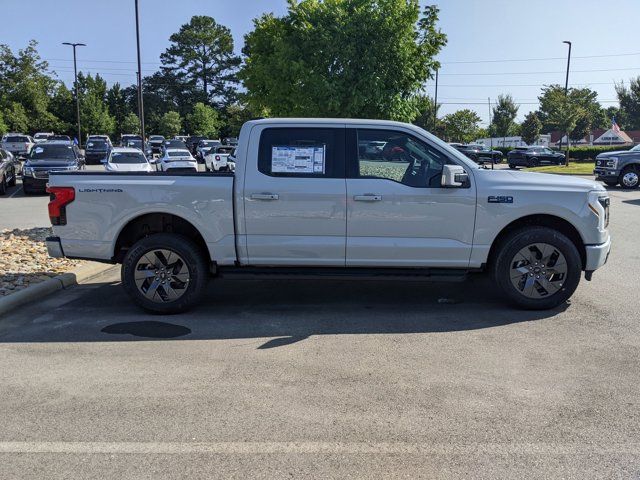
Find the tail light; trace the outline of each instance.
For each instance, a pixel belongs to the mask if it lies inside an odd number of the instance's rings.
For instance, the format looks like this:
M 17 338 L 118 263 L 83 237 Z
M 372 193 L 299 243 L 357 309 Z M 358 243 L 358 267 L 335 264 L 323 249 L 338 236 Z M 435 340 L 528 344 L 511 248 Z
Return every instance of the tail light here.
M 75 191 L 73 187 L 47 187 L 47 191 L 50 195 L 50 201 L 48 205 L 48 210 L 51 224 L 55 226 L 62 225 L 66 225 L 67 221 L 66 216 L 66 205 L 70 204 L 75 198 Z
M 220 161 L 221 159 L 222 158 L 218 155 L 216 155 L 215 158 L 216 161 Z

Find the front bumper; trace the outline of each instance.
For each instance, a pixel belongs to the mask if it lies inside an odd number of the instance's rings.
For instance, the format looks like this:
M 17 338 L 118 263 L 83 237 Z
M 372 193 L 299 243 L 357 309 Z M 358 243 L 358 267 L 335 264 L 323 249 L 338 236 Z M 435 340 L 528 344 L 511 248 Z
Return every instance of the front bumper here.
M 605 181 L 617 181 L 619 174 L 614 170 L 602 168 L 595 168 L 593 173 L 596 177 L 596 180 Z
M 47 184 L 50 178 L 35 178 L 31 176 L 23 175 L 22 180 L 23 186 L 31 190 L 46 191 Z
M 591 273 L 601 267 L 607 262 L 611 248 L 611 238 L 609 237 L 605 243 L 594 245 L 586 245 L 586 261 L 585 270 L 587 274 L 587 279 L 590 279 Z
M 51 237 L 47 237 L 46 242 L 47 250 L 50 257 L 55 258 L 64 258 L 64 253 L 61 244 L 60 238 L 55 236 Z

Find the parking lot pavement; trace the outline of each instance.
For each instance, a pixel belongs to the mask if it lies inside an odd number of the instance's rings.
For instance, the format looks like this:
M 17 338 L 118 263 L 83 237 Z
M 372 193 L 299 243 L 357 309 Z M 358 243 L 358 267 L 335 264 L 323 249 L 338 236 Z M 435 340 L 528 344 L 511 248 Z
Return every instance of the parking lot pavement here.
M 481 275 L 461 284 L 343 281 L 212 281 L 204 304 L 187 315 L 150 317 L 133 306 L 120 288 L 117 267 L 90 282 L 0 319 L 0 478 L 278 478 L 282 477 L 423 478 L 636 478 L 640 471 L 640 319 L 637 290 L 640 283 L 640 257 L 638 253 L 640 194 L 612 188 L 611 226 L 614 244 L 609 263 L 588 282 L 583 281 L 569 306 L 546 312 L 521 311 L 505 307 L 494 286 Z

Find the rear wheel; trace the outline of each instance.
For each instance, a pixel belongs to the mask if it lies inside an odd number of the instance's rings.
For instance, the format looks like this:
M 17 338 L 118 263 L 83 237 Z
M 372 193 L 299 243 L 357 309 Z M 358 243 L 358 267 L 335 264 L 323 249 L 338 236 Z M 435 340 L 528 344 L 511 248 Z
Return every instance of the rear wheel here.
M 493 275 L 496 282 L 510 302 L 524 309 L 540 310 L 554 308 L 569 299 L 579 284 L 582 267 L 580 255 L 575 245 L 562 233 L 546 227 L 529 227 L 510 233 L 500 246 L 493 267 Z
M 17 180 L 16 176 L 17 176 L 15 169 L 13 172 L 12 179 L 6 184 L 11 187 L 12 187 L 16 185 Z
M 139 240 L 127 253 L 123 262 L 121 272 L 123 287 L 136 303 L 149 312 L 161 314 L 171 314 L 183 312 L 194 306 L 202 296 L 205 290 L 209 276 L 205 255 L 192 240 L 182 235 L 162 233 L 158 233 Z
M 629 166 L 624 169 L 621 173 L 619 178 L 619 182 L 622 187 L 627 188 L 636 189 L 640 184 L 640 175 L 637 169 L 633 166 Z
M 0 180 L 0 195 L 4 195 L 6 192 L 7 187 L 6 178 L 3 176 Z
M 509 165 L 508 165 L 510 169 L 516 169 L 516 165 L 514 164 L 509 163 Z
M 528 167 L 537 167 L 539 164 L 539 160 L 536 158 L 529 158 L 528 160 L 527 158 L 527 163 Z

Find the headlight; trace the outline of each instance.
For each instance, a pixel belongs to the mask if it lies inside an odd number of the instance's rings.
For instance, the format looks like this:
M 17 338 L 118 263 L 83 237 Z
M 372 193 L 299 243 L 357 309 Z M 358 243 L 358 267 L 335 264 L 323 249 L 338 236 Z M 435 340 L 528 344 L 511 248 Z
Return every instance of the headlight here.
M 23 171 L 22 169 L 23 175 L 27 175 L 29 176 L 33 175 L 34 170 L 32 167 L 26 166 L 27 167 L 23 167 Z
M 588 206 L 592 213 L 598 217 L 598 226 L 599 230 L 603 230 L 607 228 L 609 224 L 609 212 L 610 200 L 607 194 L 601 191 L 591 191 L 589 194 Z

